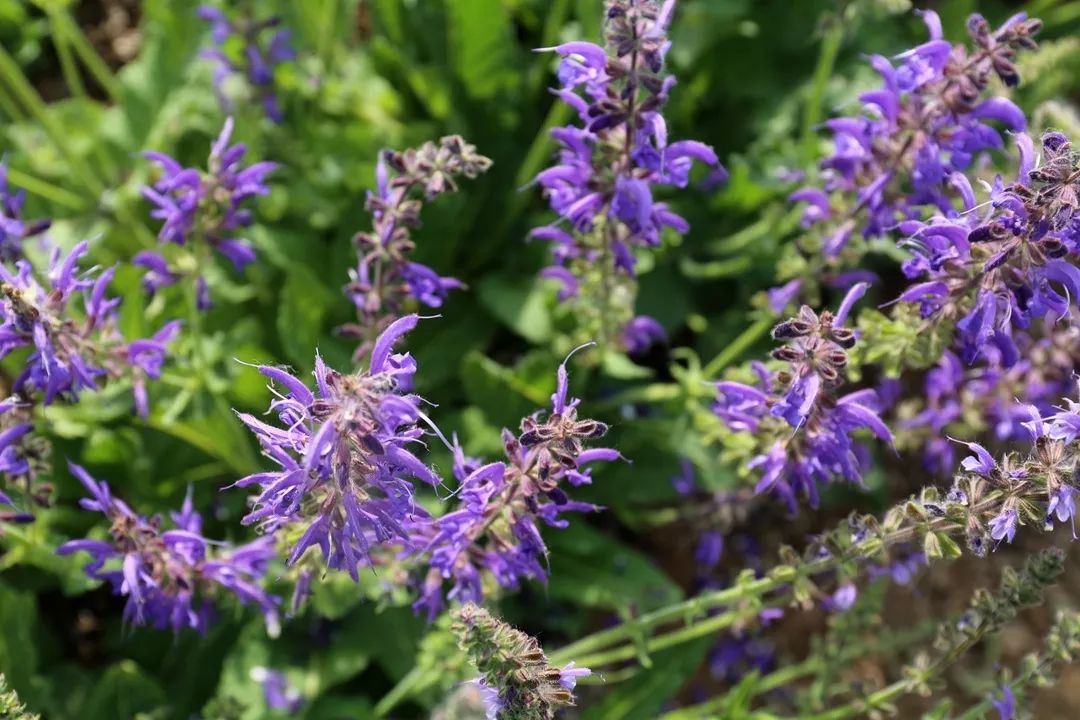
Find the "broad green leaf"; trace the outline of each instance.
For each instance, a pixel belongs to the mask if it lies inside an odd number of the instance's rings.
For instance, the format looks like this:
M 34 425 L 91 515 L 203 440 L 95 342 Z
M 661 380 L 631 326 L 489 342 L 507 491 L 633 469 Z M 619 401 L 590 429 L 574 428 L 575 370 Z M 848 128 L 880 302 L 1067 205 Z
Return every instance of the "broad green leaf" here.
M 83 717 L 89 720 L 114 720 L 118 718 L 132 718 L 139 712 L 151 711 L 168 702 L 164 688 L 153 678 L 148 675 L 135 663 L 129 660 L 123 660 L 109 667 L 97 682 L 87 701 Z
M 516 70 L 514 61 L 513 26 L 504 0 L 452 0 L 446 4 L 451 60 L 455 72 L 463 83 L 468 94 L 477 98 L 491 98 L 513 80 Z
M 552 597 L 574 602 L 584 606 L 611 609 L 633 607 L 638 610 L 656 607 L 682 599 L 682 590 L 645 556 L 608 535 L 591 527 L 581 518 L 574 518 L 565 530 L 548 530 L 544 535 L 550 551 L 551 575 L 549 582 L 549 592 Z

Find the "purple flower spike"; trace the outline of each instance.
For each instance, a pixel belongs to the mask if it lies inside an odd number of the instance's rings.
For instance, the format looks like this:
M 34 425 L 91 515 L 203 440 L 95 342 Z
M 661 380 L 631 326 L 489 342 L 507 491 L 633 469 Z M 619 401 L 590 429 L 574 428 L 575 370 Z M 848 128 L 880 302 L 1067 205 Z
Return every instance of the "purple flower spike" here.
M 893 434 L 879 416 L 886 402 L 872 388 L 840 395 L 848 350 L 858 341 L 854 331 L 842 325 L 854 302 L 864 294 L 868 285 L 859 282 L 848 291 L 836 316 L 824 311 L 820 316 L 804 305 L 796 316 L 777 324 L 772 336 L 785 344 L 773 351 L 773 357 L 788 366 L 774 373 L 760 364 L 756 369 L 759 380 L 756 387 L 726 380 L 716 384 L 718 395 L 713 410 L 732 432 L 753 434 L 757 452 L 747 466 L 758 474 L 755 493 L 771 492 L 795 512 L 798 493 L 805 495 L 812 507 L 817 504 L 819 485 L 841 480 L 861 485 L 865 450 L 856 444 L 851 436 L 858 431 L 868 431 L 880 440 L 892 444 Z
M 201 56 L 214 62 L 213 79 L 220 103 L 226 112 L 232 113 L 234 109 L 233 99 L 226 95 L 225 81 L 231 77 L 243 77 L 255 93 L 268 118 L 279 125 L 284 120 L 274 82 L 274 74 L 276 66 L 295 60 L 297 54 L 291 43 L 291 32 L 286 29 L 276 30 L 266 42 L 266 33 L 280 25 L 280 18 L 273 16 L 258 20 L 243 18 L 234 20 L 219 9 L 205 4 L 196 10 L 200 18 L 209 23 L 211 37 L 214 47 L 203 51 Z M 237 39 L 238 52 L 234 52 L 229 45 L 233 38 Z
M 217 596 L 223 593 L 234 595 L 241 603 L 254 605 L 263 613 L 270 635 L 276 635 L 279 625 L 278 600 L 258 585 L 266 573 L 269 561 L 275 556 L 274 539 L 266 537 L 244 546 L 232 547 L 204 538 L 201 533 L 201 517 L 193 509 L 189 495 L 180 513 L 173 513 L 174 529 L 163 529 L 162 517 L 147 518 L 134 512 L 123 502 L 112 497 L 107 484 L 96 480 L 80 467 L 71 463 L 70 469 L 92 496 L 79 501 L 84 509 L 105 515 L 111 527 L 109 540 L 72 540 L 57 548 L 58 555 L 86 552 L 92 558 L 85 568 L 89 577 L 110 583 L 115 594 L 126 597 L 124 620 L 134 625 L 150 624 L 160 629 L 171 628 L 177 632 L 186 627 L 205 632 L 213 618 Z
M 196 242 L 205 242 L 228 260 L 239 272 L 255 260 L 255 253 L 247 241 L 235 235 L 253 223 L 251 212 L 242 206 L 249 199 L 270 193 L 265 177 L 278 166 L 267 161 L 245 167 L 241 164 L 246 151 L 244 144 L 230 145 L 234 124 L 229 117 L 212 147 L 206 171 L 183 167 L 173 158 L 158 152 L 145 152 L 144 156 L 159 166 L 160 174 L 154 185 L 142 187 L 142 195 L 153 204 L 152 217 L 164 221 L 158 236 L 160 242 L 167 245 L 189 246 Z M 151 295 L 178 282 L 180 274 L 162 253 L 142 251 L 133 258 L 133 263 L 147 269 L 143 282 L 144 289 Z M 197 306 L 200 311 L 210 307 L 209 289 L 200 268 L 196 268 Z
M 1011 85 L 1019 79 L 1014 61 L 1018 52 L 1036 48 L 1033 38 L 1042 25 L 1038 20 L 1019 19 L 994 30 L 983 19 L 973 15 L 968 25 L 969 42 L 953 44 L 942 37 L 940 18 L 932 11 L 919 11 L 929 31 L 929 40 L 891 59 L 873 55 L 868 62 L 881 78 L 880 86 L 860 96 L 861 111 L 851 116 L 829 119 L 823 124 L 832 136 L 832 151 L 821 163 L 817 181 L 790 194 L 791 201 L 804 204 L 802 223 L 807 235 L 798 244 L 800 254 L 815 245 L 821 250 L 800 266 L 799 279 L 814 286 L 864 255 L 868 246 L 860 239 L 879 240 L 898 228 L 907 235 L 906 223 L 921 222 L 934 212 L 948 218 L 958 218 L 957 200 L 970 212 L 975 206 L 969 182 L 957 178 L 982 155 L 1001 150 L 1005 144 L 1002 130 L 1017 134 L 1027 127 L 1023 113 L 1007 98 L 990 96 L 994 75 Z
M 269 409 L 279 417 L 280 428 L 243 413 L 240 418 L 258 438 L 265 454 L 281 469 L 256 473 L 237 481 L 236 486 L 258 488 L 251 512 L 243 519 L 246 524 L 259 524 L 269 530 L 293 523 L 305 527 L 287 558 L 290 565 L 297 563 L 309 548 L 318 547 L 328 568 L 345 571 L 358 580 L 358 566 L 369 564 L 372 548 L 389 543 L 409 544 L 408 524 L 427 516 L 414 501 L 412 478 L 437 486 L 441 479 L 413 454 L 412 447 L 420 443 L 425 433 L 421 426 L 420 398 L 407 392 L 417 367 L 411 355 L 392 353 L 392 344 L 416 325 L 417 317 L 413 315 L 398 320 L 377 339 L 368 370 L 350 376 L 330 369 L 316 355 L 314 391 L 291 373 L 266 365 L 258 369 L 271 380 L 275 397 Z
M 23 244 L 26 239 L 39 235 L 49 229 L 50 221 L 46 220 L 27 222 L 22 218 L 22 210 L 26 197 L 25 190 L 12 190 L 9 184 L 7 160 L 0 160 L 0 262 L 14 262 L 23 258 Z
M 65 257 L 58 248 L 53 249 L 45 282 L 36 277 L 29 261 L 16 261 L 14 272 L 0 265 L 0 287 L 4 291 L 0 303 L 0 359 L 23 347 L 30 350 L 22 371 L 15 379 L 13 390 L 27 397 L 40 394 L 42 403 L 48 406 L 59 399 L 75 400 L 82 391 L 97 390 L 103 380 L 122 376 L 130 372 L 134 373 L 137 402 L 145 391 L 144 375 L 156 377 L 174 331 L 167 325 L 153 340 L 158 350 L 153 369 L 143 366 L 139 348 L 150 341 L 140 340 L 128 345 L 118 330 L 117 310 L 120 300 L 105 296 L 115 269 L 108 268 L 95 277 L 78 273 L 78 264 L 88 251 L 87 242 L 80 243 Z
M 373 232 L 360 232 L 354 238 L 358 255 L 356 268 L 348 272 L 351 280 L 344 290 L 356 307 L 357 321 L 339 328 L 339 333 L 360 339 L 355 355 L 358 360 L 369 352 L 376 336 L 408 306 L 441 307 L 452 291 L 465 286 L 454 278 L 440 276 L 434 269 L 408 259 L 415 246 L 410 230 L 418 226 L 423 203 L 416 195 L 421 194 L 426 202 L 440 195 L 457 192 L 457 177 L 475 178 L 490 167 L 491 161 L 476 152 L 476 148 L 459 136 L 446 136 L 437 143 L 431 142 L 402 152 L 384 151 L 380 153 L 376 165 L 376 189 L 367 195 L 366 208 L 372 215 Z
M 560 55 L 557 76 L 562 87 L 553 93 L 578 114 L 576 123 L 551 130 L 559 149 L 554 165 L 540 172 L 535 178 L 552 210 L 559 215 L 561 227 L 544 227 L 531 234 L 551 242 L 554 265 L 543 270 L 541 276 L 561 281 L 558 299 L 580 318 L 582 334 L 605 345 L 618 346 L 636 354 L 663 337 L 659 327 L 634 314 L 636 251 L 658 246 L 665 229 L 684 234 L 690 230 L 686 221 L 656 196 L 665 188 L 686 188 L 695 163 L 711 169 L 705 184 L 715 184 L 723 173 L 714 149 L 693 139 L 670 142 L 662 112 L 675 81 L 663 68 L 669 44 L 665 35 L 675 4 L 633 0 L 607 0 L 606 45 L 575 41 L 542 50 Z
M 460 483 L 456 492 L 461 504 L 435 520 L 422 518 L 413 524 L 414 554 L 428 565 L 428 571 L 419 581 L 420 593 L 413 607 L 433 620 L 448 600 L 459 603 L 482 602 L 486 586 L 494 583 L 505 588 L 517 588 L 525 579 L 547 579 L 547 550 L 539 529 L 543 525 L 564 529 L 568 524 L 563 513 L 597 511 L 596 506 L 571 500 L 566 489 L 592 483 L 591 464 L 621 460 L 619 452 L 606 448 L 585 448 L 586 441 L 603 437 L 608 427 L 597 421 L 577 418 L 579 401 L 568 397 L 568 378 L 564 364 L 559 367 L 551 412 L 542 420 L 539 412 L 522 420 L 520 435 L 503 430 L 506 461 L 485 464 L 466 457 L 460 446 L 455 448 L 454 478 Z M 585 673 L 576 669 L 568 678 L 568 682 Z M 444 596 L 444 585 L 448 580 L 451 586 Z

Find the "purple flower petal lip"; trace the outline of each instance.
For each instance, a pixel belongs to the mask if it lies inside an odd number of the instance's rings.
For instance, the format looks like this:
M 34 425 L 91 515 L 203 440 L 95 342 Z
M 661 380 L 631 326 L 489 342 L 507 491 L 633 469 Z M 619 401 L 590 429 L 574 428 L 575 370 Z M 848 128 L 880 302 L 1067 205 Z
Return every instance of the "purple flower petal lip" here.
M 1019 184 L 1026 186 L 1030 183 L 1029 174 L 1034 169 L 1036 153 L 1033 140 L 1027 133 L 1020 132 L 1015 134 L 1016 143 L 1019 155 L 1019 165 L 1017 179 Z
M 855 302 L 862 298 L 870 286 L 867 282 L 860 282 L 851 287 L 846 294 L 834 317 L 834 325 L 839 326 L 845 324 L 847 317 Z
M 767 293 L 769 307 L 775 313 L 779 314 L 784 312 L 801 290 L 802 286 L 802 280 L 798 278 L 789 281 L 783 285 L 770 289 Z
M 839 400 L 839 407 L 861 425 L 869 429 L 881 440 L 893 444 L 893 435 L 886 424 L 882 421 L 876 412 L 853 400 L 849 396 Z
M 975 208 L 976 202 L 974 191 L 966 175 L 960 172 L 954 172 L 949 175 L 948 181 L 950 186 L 954 188 L 960 195 L 963 203 L 963 207 L 965 211 L 969 211 Z
M 829 210 L 829 199 L 827 194 L 819 188 L 815 187 L 804 187 L 791 193 L 788 197 L 789 202 L 806 202 L 818 208 L 821 212 L 823 217 L 827 217 Z
M 914 302 L 929 296 L 938 297 L 944 297 L 949 295 L 949 288 L 947 283 L 943 281 L 926 281 L 928 282 L 918 283 L 911 286 L 898 297 L 896 301 L 909 302 Z
M 379 373 L 384 371 L 394 343 L 403 336 L 415 328 L 419 320 L 419 315 L 412 314 L 398 319 L 385 329 L 377 339 L 373 348 L 369 368 L 372 373 Z
M 539 272 L 540 277 L 559 281 L 562 285 L 557 294 L 557 298 L 561 302 L 577 295 L 580 287 L 577 277 L 567 268 L 560 266 L 548 266 Z
M 935 11 L 930 10 L 917 9 L 913 12 L 921 18 L 926 25 L 929 33 L 929 39 L 932 41 L 940 41 L 943 37 L 943 33 L 942 24 L 939 16 Z
M 966 471 L 976 473 L 988 478 L 997 466 L 993 456 L 980 444 L 973 442 L 969 442 L 948 438 L 959 444 L 965 445 L 974 452 L 974 455 L 968 457 L 963 460 L 961 464 L 962 468 Z
M 286 371 L 276 367 L 270 366 L 258 366 L 259 372 L 273 381 L 279 383 L 285 387 L 292 397 L 304 405 L 310 405 L 314 400 L 314 396 L 304 383 Z
M 895 124 L 899 115 L 901 101 L 896 92 L 884 89 L 879 89 L 865 92 L 859 95 L 859 100 L 866 105 L 877 107 L 884 118 L 891 124 Z
M 991 537 L 1000 542 L 1003 540 L 1011 544 L 1014 540 L 1017 528 L 1018 518 L 1018 512 L 1014 509 L 1009 509 L 1003 511 L 998 515 L 991 519 L 990 523 Z
M 607 62 L 607 51 L 602 47 L 593 43 L 581 41 L 574 41 L 551 47 L 537 48 L 533 52 L 555 52 L 561 56 L 566 57 L 575 55 L 581 57 L 586 65 L 595 69 L 603 69 Z
M 1027 126 L 1026 114 L 1011 101 L 1002 97 L 993 97 L 985 100 L 975 107 L 971 114 L 973 118 L 997 120 L 1001 122 L 1014 132 L 1023 132 Z

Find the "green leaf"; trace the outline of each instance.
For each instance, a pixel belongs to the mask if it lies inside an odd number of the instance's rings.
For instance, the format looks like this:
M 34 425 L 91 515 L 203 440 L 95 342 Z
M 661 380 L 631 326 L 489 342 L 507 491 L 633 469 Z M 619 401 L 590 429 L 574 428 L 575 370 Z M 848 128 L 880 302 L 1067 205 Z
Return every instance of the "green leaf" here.
M 330 293 L 310 269 L 302 265 L 295 265 L 289 273 L 281 292 L 277 322 L 279 336 L 288 359 L 299 367 L 306 368 L 312 366 L 314 353 L 326 329 L 323 322 L 328 307 L 342 299 Z
M 653 667 L 636 675 L 629 681 L 618 684 L 600 701 L 587 708 L 581 715 L 582 720 L 648 720 L 657 716 L 658 711 L 694 673 L 704 658 L 715 638 L 704 638 L 653 655 Z
M 161 685 L 154 679 L 148 675 L 132 660 L 125 660 L 111 666 L 96 684 L 87 701 L 83 717 L 89 720 L 111 720 L 134 717 L 136 713 L 153 710 L 166 703 L 166 695 Z
M 542 344 L 551 338 L 552 331 L 552 323 L 547 301 L 550 294 L 544 284 L 535 280 L 522 282 L 518 279 L 493 275 L 488 277 L 478 285 L 478 294 L 482 305 L 506 326 L 517 334 L 535 344 Z
M 550 551 L 551 573 L 549 592 L 552 597 L 566 599 L 588 607 L 618 609 L 632 606 L 639 611 L 679 601 L 683 595 L 678 586 L 642 554 L 584 523 L 577 520 L 564 530 L 547 532 L 544 536 Z
M 543 389 L 525 376 L 520 369 L 508 368 L 477 352 L 470 352 L 462 361 L 461 375 L 465 390 L 472 403 L 483 410 L 494 423 L 505 426 L 516 425 L 520 418 L 548 404 L 551 387 Z M 550 373 L 552 386 L 555 372 Z
M 470 96 L 477 98 L 491 98 L 515 78 L 516 68 L 511 18 L 503 0 L 454 0 L 445 3 L 447 18 L 451 62 L 454 72 L 461 80 Z
M 0 672 L 6 675 L 11 685 L 19 689 L 26 701 L 32 700 L 31 683 L 38 666 L 38 645 L 34 637 L 34 632 L 37 625 L 37 610 L 33 595 L 0 584 Z

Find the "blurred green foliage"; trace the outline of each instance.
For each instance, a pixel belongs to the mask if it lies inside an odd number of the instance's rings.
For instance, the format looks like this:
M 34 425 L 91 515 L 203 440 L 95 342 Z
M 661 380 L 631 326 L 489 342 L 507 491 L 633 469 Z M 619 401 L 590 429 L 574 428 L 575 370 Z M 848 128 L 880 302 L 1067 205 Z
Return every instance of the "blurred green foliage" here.
M 285 362 L 306 374 L 317 347 L 332 366 L 348 367 L 352 347 L 332 330 L 351 316 L 350 302 L 340 293 L 353 262 L 352 234 L 369 226 L 363 204 L 380 147 L 404 148 L 448 133 L 460 133 L 495 161 L 490 173 L 426 210 L 416 259 L 469 285 L 409 338 L 419 364 L 418 391 L 440 405 L 431 413 L 445 431 L 457 430 L 470 453 L 498 453 L 498 429 L 547 404 L 560 356 L 552 347 L 560 328 L 552 294 L 535 280 L 547 249 L 524 241 L 528 230 L 551 219 L 531 180 L 554 150 L 546 131 L 570 116 L 548 91 L 555 63 L 532 49 L 600 35 L 600 0 L 251 0 L 257 15 L 280 14 L 293 33 L 301 59 L 277 72 L 287 119 L 280 127 L 265 122 L 254 102 L 237 108 L 237 133 L 253 157 L 282 163 L 250 234 L 260 260 L 241 277 L 225 270 L 214 282 L 218 304 L 183 351 L 202 364 L 171 367 L 151 390 L 155 411 L 146 423 L 131 420 L 126 397 L 111 393 L 47 413 L 58 456 L 84 463 L 144 513 L 176 507 L 190 483 L 216 537 L 238 537 L 244 494 L 219 489 L 261 465 L 257 450 L 230 410 L 261 411 L 268 399 L 262 378 L 242 362 Z M 702 385 L 729 364 L 765 348 L 765 329 L 753 299 L 774 280 L 779 251 L 795 230 L 784 174 L 809 167 L 823 148 L 815 124 L 845 107 L 873 79 L 860 54 L 899 52 L 922 38 L 922 24 L 895 1 L 682 0 L 672 29 L 671 71 L 680 79 L 666 119 L 674 134 L 712 143 L 732 173 L 723 191 L 671 198 L 694 229 L 681 243 L 665 246 L 643 272 L 639 310 L 661 320 L 682 352 L 574 371 L 571 390 L 615 427 L 610 441 L 634 462 L 607 467 L 580 496 L 608 509 L 550 536 L 552 580 L 504 603 L 512 622 L 555 642 L 590 628 L 600 616 L 650 608 L 682 598 L 683 591 L 634 522 L 639 510 L 670 500 L 679 456 L 692 458 L 709 487 L 728 487 L 736 476 L 700 445 Z M 367 717 L 396 684 L 408 691 L 396 717 L 421 717 L 468 673 L 438 626 L 430 630 L 405 606 L 365 601 L 349 582 L 328 577 L 308 610 L 271 641 L 258 618 L 242 611 L 223 618 L 205 637 L 122 627 L 117 601 L 83 576 L 78 559 L 55 557 L 50 549 L 92 524 L 74 504 L 81 492 L 64 470 L 56 471 L 57 505 L 35 523 L 0 534 L 0 670 L 29 706 L 49 718 L 270 718 L 250 671 L 255 666 L 280 667 L 310 700 L 304 718 Z M 90 237 L 95 262 L 111 265 L 155 244 L 156 229 L 137 190 L 150 176 L 140 152 L 155 148 L 199 166 L 223 121 L 207 62 L 197 56 L 208 35 L 189 0 L 149 0 L 139 3 L 0 0 L 0 149 L 10 161 L 12 182 L 31 191 L 26 216 L 55 218 L 50 237 L 64 245 Z M 1080 123 L 1069 101 L 1080 88 L 1077 3 L 1041 1 L 1029 8 L 1046 19 L 1045 51 L 1029 60 L 1019 101 L 1050 124 Z M 658 655 L 639 681 L 587 693 L 587 718 L 652 718 L 695 671 L 708 644 Z M 109 7 L 123 7 L 136 22 L 137 57 L 117 68 L 107 67 L 83 32 Z M 135 269 L 125 265 L 116 276 L 126 333 L 147 335 L 177 311 L 168 298 L 146 304 Z M 966 14 L 977 8 L 996 22 L 1016 3 L 938 2 L 949 36 L 960 36 Z M 875 333 L 903 334 L 884 324 Z

